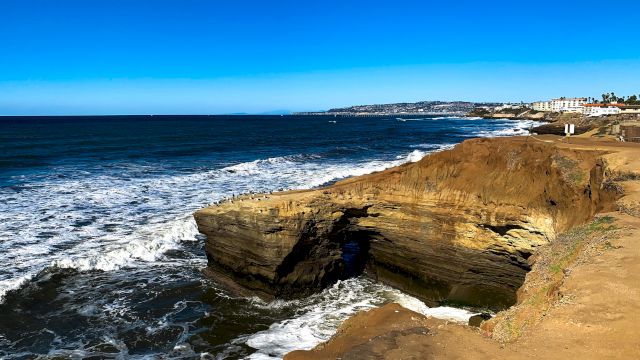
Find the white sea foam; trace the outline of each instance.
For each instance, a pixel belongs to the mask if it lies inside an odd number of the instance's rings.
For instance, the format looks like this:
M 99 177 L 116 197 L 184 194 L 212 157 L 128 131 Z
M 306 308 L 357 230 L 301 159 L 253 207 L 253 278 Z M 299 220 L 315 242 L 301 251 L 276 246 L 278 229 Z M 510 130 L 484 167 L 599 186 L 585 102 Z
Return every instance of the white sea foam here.
M 503 120 L 499 123 L 503 124 L 498 129 L 492 130 L 479 131 L 473 136 L 486 137 L 494 137 L 517 136 L 528 135 L 530 128 L 541 125 L 543 123 L 537 121 L 529 120 Z
M 416 162 L 422 159 L 426 154 L 425 152 L 418 150 L 414 150 L 408 155 L 407 156 L 406 160 L 409 162 Z
M 372 309 L 386 303 L 397 303 L 413 311 L 429 316 L 446 320 L 466 323 L 474 313 L 461 309 L 441 307 L 435 308 L 430 308 L 417 299 L 392 288 L 365 278 L 356 278 L 340 282 L 320 293 L 292 304 L 274 303 L 276 307 L 296 305 L 297 315 L 289 319 L 273 324 L 266 330 L 234 340 L 234 344 L 245 343 L 258 351 L 248 358 L 255 360 L 270 359 L 280 359 L 287 353 L 294 350 L 308 350 L 329 339 L 335 332 L 342 322 L 359 311 Z
M 430 143 L 422 143 L 418 144 L 410 145 L 411 148 L 425 149 L 426 154 L 433 152 L 441 151 L 453 148 L 456 144 L 455 143 L 443 144 L 439 144 L 435 145 Z
M 421 301 L 416 298 L 400 292 L 393 294 L 397 298 L 393 301 L 408 309 L 424 315 L 428 317 L 433 317 L 439 319 L 446 320 L 463 324 L 467 324 L 471 316 L 478 314 L 465 309 L 443 306 L 430 308 Z
M 199 208 L 233 194 L 254 191 L 258 192 L 282 189 L 300 189 L 316 187 L 339 179 L 379 171 L 408 162 L 418 161 L 428 152 L 415 150 L 394 160 L 373 160 L 356 163 L 333 163 L 325 161 L 317 155 L 294 155 L 257 160 L 229 166 L 224 168 L 196 173 L 132 178 L 115 174 L 91 176 L 78 172 L 67 172 L 62 176 L 52 175 L 16 189 L 6 188 L 0 189 L 2 212 L 6 219 L 0 225 L 0 237 L 6 240 L 0 242 L 0 260 L 15 265 L 0 272 L 0 302 L 8 290 L 17 288 L 47 267 L 72 268 L 83 271 L 90 270 L 112 271 L 125 267 L 135 267 L 151 262 L 163 262 L 166 251 L 179 249 L 183 241 L 195 241 L 198 232 L 191 213 Z M 148 171 L 144 166 L 122 165 L 127 171 L 136 173 Z
M 411 121 L 425 121 L 438 120 L 439 118 L 407 118 L 408 119 L 402 118 L 397 118 L 395 119 L 402 122 Z M 441 119 L 443 119 L 444 118 L 440 118 Z
M 271 325 L 269 329 L 247 336 L 236 339 L 235 343 L 243 342 L 259 351 L 248 357 L 252 359 L 266 359 L 281 358 L 284 354 L 297 349 L 309 349 L 331 337 L 341 322 L 358 311 L 370 309 L 380 305 L 386 301 L 384 292 L 393 291 L 380 284 L 375 283 L 367 279 L 350 279 L 338 283 L 320 293 L 299 301 L 296 305 L 297 315 L 289 319 Z M 277 307 L 283 304 L 276 304 Z
M 161 258 L 166 251 L 179 249 L 181 241 L 194 241 L 198 232 L 197 226 L 192 216 L 188 215 L 184 218 L 176 219 L 165 224 L 159 224 L 149 228 L 142 228 L 134 232 L 131 237 L 127 237 L 120 239 L 112 239 L 107 246 L 93 243 L 84 243 L 74 247 L 74 253 L 84 253 L 83 257 L 69 257 L 53 260 L 50 265 L 61 268 L 74 268 L 80 270 L 96 270 L 111 271 L 127 266 L 133 266 L 137 260 L 149 262 L 155 261 Z

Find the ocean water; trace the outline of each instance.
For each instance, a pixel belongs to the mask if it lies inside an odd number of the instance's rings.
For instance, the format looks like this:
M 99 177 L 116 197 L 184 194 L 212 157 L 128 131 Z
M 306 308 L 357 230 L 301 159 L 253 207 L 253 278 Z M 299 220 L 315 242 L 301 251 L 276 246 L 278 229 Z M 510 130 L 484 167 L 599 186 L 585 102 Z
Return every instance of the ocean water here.
M 423 313 L 462 322 L 472 314 L 466 310 L 447 308 L 430 309 L 414 298 L 363 277 L 346 280 L 308 298 L 267 303 L 254 298 L 237 298 L 220 289 L 200 272 L 206 265 L 202 236 L 198 232 L 191 214 L 197 209 L 234 194 L 320 186 L 342 178 L 369 173 L 419 159 L 430 152 L 446 149 L 470 137 L 523 135 L 534 122 L 451 117 L 349 118 L 274 116 L 147 116 L 121 117 L 0 118 L 0 265 L 0 358 L 15 359 L 54 356 L 77 358 L 159 358 L 266 359 L 279 358 L 293 349 L 308 349 L 329 338 L 343 320 L 360 310 L 395 301 Z

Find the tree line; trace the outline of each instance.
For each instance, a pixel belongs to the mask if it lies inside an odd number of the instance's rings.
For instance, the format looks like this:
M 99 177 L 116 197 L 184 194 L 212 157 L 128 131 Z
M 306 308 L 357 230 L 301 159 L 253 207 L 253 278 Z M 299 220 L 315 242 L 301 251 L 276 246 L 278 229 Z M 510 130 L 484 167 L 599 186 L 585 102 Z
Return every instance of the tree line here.
M 629 105 L 640 105 L 640 95 L 621 96 L 621 97 L 616 96 L 614 92 L 604 93 L 601 96 L 601 100 L 594 97 L 589 97 L 588 100 L 591 103 L 601 103 L 605 104 L 612 103 L 621 103 Z

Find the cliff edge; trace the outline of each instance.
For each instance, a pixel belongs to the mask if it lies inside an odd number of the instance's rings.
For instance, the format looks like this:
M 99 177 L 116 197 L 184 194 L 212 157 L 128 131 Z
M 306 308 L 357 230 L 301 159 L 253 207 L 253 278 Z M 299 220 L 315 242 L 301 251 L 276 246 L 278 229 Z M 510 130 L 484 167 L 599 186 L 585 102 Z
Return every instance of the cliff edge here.
M 518 292 L 517 304 L 499 313 L 492 319 L 484 322 L 477 328 L 426 317 L 393 304 L 357 314 L 344 322 L 333 338 L 309 351 L 295 351 L 284 357 L 288 360 L 303 359 L 488 359 L 635 359 L 640 351 L 638 314 L 640 310 L 640 241 L 640 145 L 616 142 L 593 138 L 574 138 L 568 143 L 560 137 L 546 136 L 541 138 L 559 148 L 598 153 L 606 167 L 604 187 L 615 191 L 618 195 L 614 207 L 615 211 L 599 214 L 591 221 L 559 234 L 552 242 L 539 247 L 530 260 L 532 268 Z
M 207 273 L 224 285 L 239 292 L 256 294 L 266 298 L 300 296 L 320 289 L 336 281 L 363 273 L 423 299 L 430 305 L 449 302 L 505 309 L 516 302 L 517 292 L 531 267 L 530 257 L 540 247 L 553 241 L 559 233 L 590 220 L 597 212 L 609 209 L 617 196 L 616 191 L 606 186 L 604 152 L 560 147 L 547 142 L 524 138 L 469 139 L 450 150 L 432 154 L 418 161 L 377 173 L 348 179 L 321 189 L 241 196 L 198 211 L 194 215 L 200 231 L 206 235 Z

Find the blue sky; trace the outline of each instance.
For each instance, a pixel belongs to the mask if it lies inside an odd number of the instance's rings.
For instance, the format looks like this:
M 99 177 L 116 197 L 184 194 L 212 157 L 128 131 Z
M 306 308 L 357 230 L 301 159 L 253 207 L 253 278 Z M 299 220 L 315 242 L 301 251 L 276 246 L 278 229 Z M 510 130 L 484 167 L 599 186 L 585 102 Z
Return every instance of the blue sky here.
M 558 96 L 597 96 L 606 90 L 621 94 L 640 93 L 639 2 L 627 2 L 614 6 L 602 2 L 580 1 L 491 2 L 471 1 L 304 1 L 86 0 L 1 0 L 0 5 L 0 114 L 208 114 L 242 112 L 257 113 L 276 110 L 316 110 L 353 104 L 427 100 L 528 101 Z

